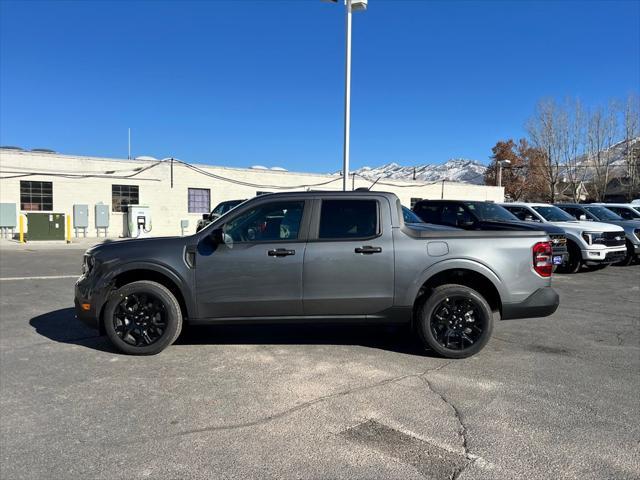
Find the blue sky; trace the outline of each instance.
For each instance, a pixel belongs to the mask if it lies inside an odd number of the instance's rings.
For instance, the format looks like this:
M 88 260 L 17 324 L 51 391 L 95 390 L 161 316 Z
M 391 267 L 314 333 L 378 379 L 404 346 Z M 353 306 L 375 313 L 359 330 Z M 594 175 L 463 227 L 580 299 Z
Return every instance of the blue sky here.
M 18 2 L 0 1 L 0 144 L 30 148 L 47 147 L 64 153 L 127 157 L 127 127 L 132 128 L 133 155 L 172 156 L 186 161 L 244 167 L 256 164 L 327 173 L 341 168 L 344 56 L 344 8 L 316 0 L 208 1 Z M 524 124 L 540 97 L 578 97 L 590 106 L 639 90 L 640 79 L 640 2 L 548 2 L 499 2 L 370 0 L 368 12 L 354 14 L 352 108 L 352 164 L 374 166 L 393 161 L 406 165 L 442 162 L 453 156 L 487 161 L 496 140 L 524 135 Z

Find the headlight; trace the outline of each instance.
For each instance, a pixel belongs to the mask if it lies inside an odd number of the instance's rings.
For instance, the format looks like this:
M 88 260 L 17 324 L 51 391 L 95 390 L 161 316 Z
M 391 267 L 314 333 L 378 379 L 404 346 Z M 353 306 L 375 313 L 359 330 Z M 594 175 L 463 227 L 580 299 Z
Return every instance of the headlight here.
M 604 243 L 604 237 L 602 232 L 583 232 L 582 235 L 583 238 L 587 244 L 591 245 L 600 243 L 600 244 Z
M 91 272 L 91 271 L 95 266 L 95 257 L 91 256 L 93 255 L 84 255 L 82 266 L 82 272 L 83 274 L 87 274 Z

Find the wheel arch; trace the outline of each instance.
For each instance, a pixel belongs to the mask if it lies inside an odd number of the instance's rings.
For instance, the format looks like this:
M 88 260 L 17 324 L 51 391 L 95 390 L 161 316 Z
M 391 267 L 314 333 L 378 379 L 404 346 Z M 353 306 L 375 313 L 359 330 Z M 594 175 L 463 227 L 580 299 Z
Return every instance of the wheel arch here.
M 194 308 L 189 301 L 189 293 L 185 291 L 183 282 L 178 275 L 166 268 L 159 265 L 151 264 L 138 265 L 134 264 L 130 265 L 126 265 L 114 273 L 110 281 L 110 291 L 100 309 L 99 320 L 100 331 L 104 334 L 104 309 L 109 295 L 112 291 L 132 282 L 144 280 L 156 282 L 166 287 L 176 298 L 179 304 L 184 321 L 193 316 Z
M 414 296 L 413 307 L 413 319 L 422 302 L 427 298 L 436 287 L 447 284 L 457 284 L 466 286 L 475 290 L 484 297 L 493 311 L 501 313 L 502 309 L 503 296 L 499 287 L 500 283 L 489 274 L 466 266 L 453 266 L 450 268 L 442 269 L 423 279 L 423 280 Z

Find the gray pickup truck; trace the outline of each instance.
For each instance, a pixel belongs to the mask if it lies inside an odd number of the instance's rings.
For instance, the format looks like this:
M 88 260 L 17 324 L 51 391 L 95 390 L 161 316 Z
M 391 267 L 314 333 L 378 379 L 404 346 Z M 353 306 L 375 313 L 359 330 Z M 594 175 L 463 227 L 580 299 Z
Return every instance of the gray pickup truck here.
M 266 195 L 254 198 L 221 217 L 201 231 L 189 237 L 135 239 L 102 244 L 89 249 L 84 256 L 83 271 L 74 288 L 77 317 L 106 334 L 118 349 L 129 354 L 156 354 L 175 342 L 184 324 L 203 324 L 249 322 L 375 322 L 412 324 L 425 347 L 445 357 L 464 358 L 479 352 L 491 336 L 494 314 L 506 319 L 548 316 L 558 308 L 559 297 L 551 287 L 552 258 L 549 237 L 543 231 L 466 231 L 422 224 L 405 224 L 399 200 L 394 194 L 374 192 L 303 192 Z

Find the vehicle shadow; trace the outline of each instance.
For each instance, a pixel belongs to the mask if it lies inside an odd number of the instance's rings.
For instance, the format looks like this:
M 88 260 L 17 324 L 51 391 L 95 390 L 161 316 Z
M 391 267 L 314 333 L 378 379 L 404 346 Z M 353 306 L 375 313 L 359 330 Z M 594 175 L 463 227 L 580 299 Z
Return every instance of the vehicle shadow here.
M 385 350 L 405 354 L 425 356 L 434 355 L 425 350 L 408 326 L 333 324 L 247 324 L 241 325 L 187 326 L 175 344 L 180 346 L 199 345 L 354 345 Z M 45 313 L 32 318 L 29 323 L 37 333 L 56 342 L 83 346 L 88 348 L 110 353 L 118 353 L 106 336 L 99 335 L 97 331 L 90 328 L 77 319 L 73 308 L 64 308 Z
M 191 326 L 187 327 L 176 342 L 177 345 L 204 345 L 209 344 L 228 345 L 355 345 L 370 348 L 374 348 L 398 353 L 423 356 L 433 356 L 431 352 L 426 351 L 408 326 L 380 325 L 328 324 L 304 324 L 300 323 L 270 324 Z
M 37 316 L 30 319 L 29 323 L 35 330 L 39 334 L 56 342 L 78 345 L 97 350 L 112 353 L 117 353 L 106 336 L 102 336 L 95 330 L 85 325 L 75 317 L 75 313 L 74 308 L 64 308 L 45 313 Z

